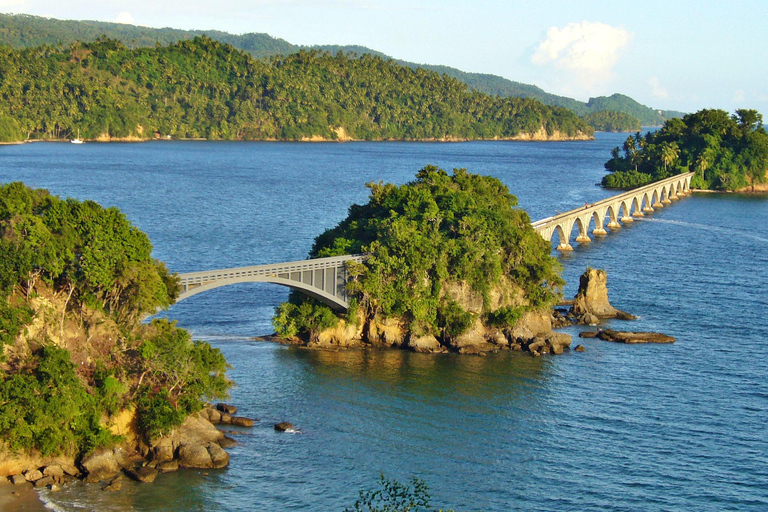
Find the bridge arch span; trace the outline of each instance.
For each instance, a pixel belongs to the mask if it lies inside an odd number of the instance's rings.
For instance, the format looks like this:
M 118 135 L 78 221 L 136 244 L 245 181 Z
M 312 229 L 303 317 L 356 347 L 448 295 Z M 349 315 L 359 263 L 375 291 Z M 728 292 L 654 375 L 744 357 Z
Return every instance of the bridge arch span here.
M 318 300 L 336 310 L 345 310 L 349 307 L 346 287 L 348 280 L 346 265 L 347 261 L 363 262 L 367 256 L 361 255 L 350 255 L 274 264 L 179 274 L 182 291 L 177 299 L 178 302 L 200 293 L 231 284 L 255 282 L 265 282 L 290 287 Z

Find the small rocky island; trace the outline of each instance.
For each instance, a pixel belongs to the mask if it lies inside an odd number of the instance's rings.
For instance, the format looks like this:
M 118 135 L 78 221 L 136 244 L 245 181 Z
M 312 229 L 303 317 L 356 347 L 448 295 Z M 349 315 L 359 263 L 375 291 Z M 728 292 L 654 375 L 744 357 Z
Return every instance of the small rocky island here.
M 277 309 L 273 323 L 280 340 L 309 348 L 332 349 L 375 347 L 395 347 L 430 353 L 449 352 L 481 354 L 503 350 L 527 351 L 533 355 L 560 354 L 571 345 L 571 336 L 552 329 L 573 324 L 595 325 L 606 318 L 633 319 L 632 315 L 616 309 L 608 303 L 605 271 L 590 269 L 581 277 L 580 288 L 570 310 L 552 309 L 558 303 L 563 282 L 550 246 L 533 230 L 528 215 L 516 206 L 518 201 L 497 178 L 473 175 L 460 168 L 451 174 L 430 165 L 417 173 L 416 180 L 403 185 L 367 184 L 371 191 L 368 204 L 351 206 L 348 218 L 316 238 L 311 254 L 312 258 L 361 253 L 370 255 L 363 263 L 349 262 L 351 306 L 343 315 L 311 298 L 296 293 Z

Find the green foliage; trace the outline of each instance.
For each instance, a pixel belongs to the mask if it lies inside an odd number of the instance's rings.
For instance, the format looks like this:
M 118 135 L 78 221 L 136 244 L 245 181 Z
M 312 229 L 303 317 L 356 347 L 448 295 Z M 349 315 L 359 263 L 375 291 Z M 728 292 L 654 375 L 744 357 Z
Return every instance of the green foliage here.
M 411 478 L 410 484 L 403 484 L 394 479 L 388 479 L 382 474 L 379 480 L 379 488 L 375 490 L 360 490 L 358 498 L 351 509 L 346 507 L 344 512 L 425 512 L 436 511 L 431 506 L 431 498 L 428 491 L 428 487 L 424 480 L 415 477 Z
M 162 389 L 154 394 L 150 392 L 149 388 L 145 387 L 141 391 L 136 402 L 136 410 L 138 419 L 139 427 L 148 439 L 156 438 L 165 434 L 183 422 L 187 412 L 178 407 L 172 402 L 166 389 Z
M 623 155 L 617 147 L 612 152 L 612 157 L 604 166 L 613 173 L 603 178 L 603 185 L 610 188 L 631 188 L 684 172 L 696 171 L 691 183 L 692 188 L 723 190 L 738 190 L 756 184 L 765 183 L 768 179 L 768 134 L 762 126 L 762 115 L 755 110 L 741 110 L 730 116 L 723 110 L 705 110 L 666 122 L 660 130 L 642 136 L 639 132 L 629 137 L 623 145 Z
M 76 373 L 67 350 L 51 346 L 45 346 L 36 355 L 31 369 L 17 372 L 0 380 L 0 430 L 4 442 L 12 451 L 38 449 L 43 455 L 74 454 L 87 451 L 115 441 L 114 437 L 99 424 L 100 412 L 96 398 L 87 392 L 83 383 Z
M 122 320 L 133 320 L 171 304 L 179 290 L 175 277 L 170 275 L 164 265 L 151 258 L 151 245 L 146 235 L 134 227 L 117 208 L 105 209 L 91 201 L 62 200 L 51 196 L 46 191 L 29 189 L 19 182 L 0 186 L 0 270 L 0 290 L 8 294 L 15 285 L 24 284 L 31 273 L 45 281 L 65 288 L 69 285 L 74 287 L 76 301 L 86 301 L 91 297 L 106 310 Z
M 67 298 L 64 308 L 61 318 L 62 343 L 78 354 L 79 365 L 72 364 L 70 351 L 52 346 L 47 339 L 30 339 L 25 347 L 38 350 L 30 360 L 0 361 L 0 438 L 11 450 L 40 450 L 45 456 L 60 453 L 76 455 L 117 441 L 100 422 L 127 407 L 136 406 L 141 431 L 147 438 L 166 432 L 202 406 L 202 400 L 225 397 L 231 384 L 224 375 L 228 365 L 220 351 L 203 342 L 193 342 L 188 332 L 165 320 L 154 320 L 148 325 L 140 324 L 141 317 L 171 303 L 179 293 L 178 278 L 151 257 L 151 245 L 145 234 L 133 227 L 117 208 L 103 208 L 91 201 L 61 200 L 42 190 L 31 190 L 19 182 L 0 186 L 0 356 L 5 345 L 25 343 L 18 335 L 31 322 L 33 312 L 26 300 L 39 291 L 35 283 L 44 282 L 44 289 Z M 89 340 L 67 339 L 62 327 L 65 321 L 83 323 L 83 313 L 98 308 L 109 316 L 108 321 L 99 313 L 100 322 L 108 323 L 124 337 L 105 349 L 103 340 L 89 347 Z
M 611 132 L 635 132 L 641 128 L 640 120 L 632 115 L 627 113 L 610 110 L 589 113 L 581 118 L 596 130 Z
M 339 319 L 330 308 L 313 299 L 294 299 L 299 303 L 286 302 L 276 307 L 273 319 L 273 326 L 277 334 L 286 339 L 294 337 L 301 333 L 307 333 L 312 340 L 323 330 L 336 326 Z
M 464 283 L 487 303 L 490 290 L 498 286 L 514 286 L 522 290 L 525 310 L 552 304 L 557 295 L 557 289 L 562 283 L 557 262 L 550 254 L 551 248 L 532 228 L 527 213 L 516 208 L 517 200 L 497 178 L 469 174 L 465 169 L 454 170 L 453 175 L 430 165 L 417 173 L 416 181 L 401 185 L 368 183 L 371 193 L 367 204 L 350 206 L 348 218 L 316 238 L 311 255 L 321 257 L 360 253 L 369 254 L 365 263 L 347 265 L 351 277 L 350 292 L 367 319 L 376 316 L 402 318 L 413 333 L 452 337 L 464 332 L 472 323 L 473 317 L 446 294 L 446 287 Z M 317 310 L 311 301 L 300 299 L 277 308 L 274 322 L 278 333 L 284 336 L 307 334 L 320 327 Z
M 0 142 L 15 142 L 23 140 L 24 136 L 18 123 L 13 117 L 0 115 Z
M 140 426 L 148 438 L 164 433 L 169 429 L 180 424 L 187 415 L 200 409 L 203 400 L 212 400 L 226 397 L 231 384 L 224 375 L 228 366 L 220 350 L 212 348 L 207 342 L 192 341 L 188 331 L 178 328 L 175 323 L 164 319 L 154 319 L 138 348 L 142 387 L 137 409 Z
M 512 327 L 521 319 L 524 312 L 523 308 L 511 306 L 505 306 L 487 314 L 487 324 L 502 328 L 507 327 Z
M 5 100 L 0 106 L 0 113 L 17 119 L 22 130 L 33 138 L 71 137 L 79 131 L 85 139 L 106 135 L 114 137 L 152 137 L 154 133 L 182 138 L 299 140 L 310 137 L 337 138 L 342 131 L 354 139 L 459 139 L 508 138 L 543 130 L 572 136 L 592 134 L 592 129 L 572 113 L 560 108 L 547 106 L 534 99 L 499 98 L 472 91 L 457 80 L 421 69 L 409 69 L 384 58 L 365 55 L 359 58 L 307 50 L 264 62 L 208 37 L 197 37 L 163 46 L 129 49 L 118 41 L 101 38 L 89 43 L 72 43 L 69 47 L 45 46 L 16 50 L 0 46 L 0 93 Z

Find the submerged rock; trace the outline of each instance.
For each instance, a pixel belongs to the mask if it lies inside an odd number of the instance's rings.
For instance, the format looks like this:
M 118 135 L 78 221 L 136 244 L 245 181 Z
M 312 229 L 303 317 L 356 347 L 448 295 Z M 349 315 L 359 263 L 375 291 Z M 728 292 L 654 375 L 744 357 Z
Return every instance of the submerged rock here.
M 286 422 L 281 422 L 274 425 L 274 430 L 276 431 L 283 432 L 294 429 L 294 425 L 292 423 Z
M 607 329 L 598 331 L 597 336 L 601 340 L 630 344 L 643 343 L 660 343 L 665 344 L 674 342 L 675 338 L 666 334 L 654 332 L 631 332 L 615 331 Z

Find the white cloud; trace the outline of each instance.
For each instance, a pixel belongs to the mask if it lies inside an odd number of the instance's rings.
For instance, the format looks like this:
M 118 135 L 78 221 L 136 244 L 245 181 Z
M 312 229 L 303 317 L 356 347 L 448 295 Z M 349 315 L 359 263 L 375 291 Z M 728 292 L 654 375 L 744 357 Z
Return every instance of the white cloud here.
M 134 24 L 134 19 L 132 15 L 128 12 L 121 12 L 117 17 L 115 20 L 116 23 L 129 24 Z
M 742 90 L 736 90 L 732 99 L 732 101 L 737 102 L 744 102 L 745 100 L 745 92 Z
M 612 68 L 618 60 L 619 52 L 630 40 L 631 34 L 623 28 L 610 26 L 602 23 L 584 21 L 580 23 L 571 23 L 562 28 L 552 27 L 547 31 L 546 39 L 538 45 L 531 59 L 534 64 L 541 65 L 552 63 L 558 68 L 573 72 L 585 88 L 590 89 L 596 84 L 610 79 Z
M 651 92 L 653 96 L 664 99 L 669 97 L 667 89 L 663 86 L 661 84 L 658 78 L 654 76 L 649 79 L 648 83 L 651 88 Z

